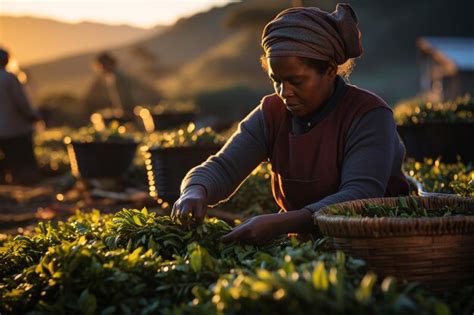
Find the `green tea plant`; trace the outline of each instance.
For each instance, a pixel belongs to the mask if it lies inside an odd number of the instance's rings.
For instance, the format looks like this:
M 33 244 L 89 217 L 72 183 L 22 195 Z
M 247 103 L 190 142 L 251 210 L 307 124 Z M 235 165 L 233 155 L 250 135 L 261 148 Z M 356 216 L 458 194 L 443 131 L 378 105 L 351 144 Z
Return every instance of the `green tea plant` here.
M 178 147 L 197 146 L 204 145 L 223 144 L 225 140 L 224 138 L 215 132 L 209 127 L 197 129 L 194 123 L 191 123 L 185 128 L 170 131 L 156 132 L 149 134 L 144 142 L 149 147 L 158 147 L 163 148 Z
M 386 217 L 409 218 L 414 218 L 427 217 L 431 218 L 436 217 L 444 217 L 462 215 L 460 216 L 474 215 L 474 210 L 470 209 L 461 209 L 454 207 L 454 208 L 446 205 L 442 207 L 434 209 L 428 209 L 420 206 L 416 199 L 412 198 L 406 199 L 400 197 L 397 206 L 379 205 L 367 203 L 361 208 L 356 210 L 348 207 L 344 207 L 341 209 L 335 206 L 330 206 L 329 208 L 332 214 L 359 218 L 366 217 L 377 218 Z
M 316 261 L 298 265 L 294 264 L 290 259 L 286 259 L 285 265 L 279 269 L 273 270 L 258 268 L 254 271 L 237 270 L 219 278 L 210 291 L 195 289 L 194 293 L 196 297 L 193 301 L 193 306 L 188 308 L 189 313 L 212 314 L 243 314 L 247 313 L 272 314 L 305 314 L 309 312 L 313 314 L 418 314 L 449 314 L 449 309 L 447 305 L 433 297 L 428 297 L 420 291 L 403 291 L 397 290 L 396 281 L 392 278 L 385 278 L 381 283 L 377 283 L 377 276 L 372 273 L 365 274 L 360 280 L 350 281 L 347 276 L 344 264 L 327 265 L 322 261 Z
M 226 201 L 218 206 L 218 209 L 225 211 L 241 213 L 243 217 L 248 217 L 262 214 L 278 212 L 278 207 L 273 197 L 270 180 L 271 176 L 271 168 L 269 163 L 263 163 L 255 169 L 249 177 L 245 180 L 234 194 Z
M 35 134 L 34 139 L 34 152 L 40 169 L 46 172 L 61 173 L 69 170 L 69 158 L 63 140 L 66 135 L 71 133 L 71 129 L 67 127 L 62 127 L 60 128 L 52 128 Z
M 414 98 L 414 99 L 402 102 L 396 105 L 394 111 L 394 116 L 398 125 L 407 125 L 420 124 L 430 122 L 474 122 L 474 100 L 468 95 L 448 101 L 437 103 L 426 102 L 419 98 Z
M 102 236 L 103 241 L 110 249 L 125 248 L 134 249 L 142 247 L 159 251 L 162 256 L 167 259 L 171 259 L 174 255 L 183 255 L 188 245 L 193 242 L 197 242 L 209 249 L 218 254 L 222 247 L 213 248 L 217 245 L 215 241 L 231 230 L 231 227 L 223 221 L 216 219 L 210 219 L 195 228 L 187 227 L 177 224 L 167 216 L 156 216 L 155 213 L 148 213 L 147 209 L 137 210 L 124 210 L 116 214 L 109 225 L 107 230 Z
M 55 227 L 49 222 L 40 222 L 35 228 L 35 233 L 32 235 L 20 235 L 3 241 L 2 247 L 0 247 L 0 278 L 10 276 L 23 269 L 37 263 L 41 257 L 45 254 L 49 247 L 59 244 L 63 241 L 71 241 L 84 235 L 90 239 L 99 239 L 104 230 L 104 224 L 110 220 L 108 215 L 101 216 L 97 210 L 90 213 L 84 213 L 78 212 L 69 218 L 67 222 L 59 221 Z
M 103 142 L 128 143 L 139 142 L 141 135 L 138 133 L 134 133 L 128 132 L 125 126 L 121 125 L 116 121 L 112 121 L 111 123 L 99 130 L 98 130 L 92 126 L 88 126 L 80 128 L 71 133 L 69 136 L 65 138 L 65 142 L 68 143 L 72 141 L 77 142 L 87 143 L 92 142 Z
M 341 314 L 381 314 L 459 314 L 459 310 L 472 311 L 468 295 L 474 291 L 463 287 L 463 295 L 452 293 L 450 305 L 415 285 L 399 285 L 391 278 L 377 280 L 376 274 L 368 273 L 364 261 L 345 256 L 342 252 L 331 253 L 321 250 L 320 243 L 300 243 L 294 239 L 279 239 L 263 247 L 237 244 L 221 244 L 218 239 L 233 227 L 217 219 L 206 220 L 202 226 L 195 228 L 174 222 L 168 217 L 160 217 L 144 209 L 124 209 L 114 215 L 102 215 L 97 211 L 86 214 L 79 212 L 65 222 L 40 224 L 33 235 L 5 239 L 0 248 L 0 313 L 5 314 L 45 314 L 49 313 L 82 314 L 238 314 L 260 311 L 264 314 L 314 312 Z
M 451 164 L 443 163 L 438 159 L 425 159 L 423 163 L 417 162 L 410 160 L 404 164 L 404 169 L 407 174 L 413 177 L 423 185 L 424 189 L 428 192 L 455 194 L 462 196 L 474 196 L 474 166 L 469 164 L 467 166 L 460 161 Z

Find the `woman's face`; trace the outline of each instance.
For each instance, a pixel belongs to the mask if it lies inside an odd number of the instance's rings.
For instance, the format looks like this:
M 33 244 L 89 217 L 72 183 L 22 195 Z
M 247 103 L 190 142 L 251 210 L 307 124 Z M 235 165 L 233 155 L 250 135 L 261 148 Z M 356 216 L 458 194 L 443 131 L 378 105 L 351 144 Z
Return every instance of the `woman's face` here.
M 275 90 L 286 106 L 291 113 L 299 117 L 303 117 L 315 111 L 332 95 L 334 88 L 334 82 L 336 75 L 336 67 L 329 67 L 325 73 L 321 74 L 315 69 L 304 63 L 297 57 L 271 57 L 267 59 L 268 75 L 272 81 Z

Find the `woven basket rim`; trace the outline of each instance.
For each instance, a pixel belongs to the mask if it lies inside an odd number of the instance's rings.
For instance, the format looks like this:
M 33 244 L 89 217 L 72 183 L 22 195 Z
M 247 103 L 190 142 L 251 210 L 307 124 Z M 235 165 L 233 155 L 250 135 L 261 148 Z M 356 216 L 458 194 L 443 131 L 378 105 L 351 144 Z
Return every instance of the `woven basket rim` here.
M 390 217 L 366 217 L 358 218 L 332 214 L 327 206 L 313 215 L 314 224 L 318 226 L 323 234 L 334 236 L 357 236 L 364 237 L 424 235 L 461 234 L 474 232 L 474 215 L 462 216 L 406 218 Z M 331 207 L 342 207 L 352 205 L 355 203 L 362 205 L 367 203 L 376 204 L 385 204 L 388 202 L 395 202 L 402 198 L 413 198 L 419 202 L 422 200 L 430 202 L 443 202 L 447 205 L 458 202 L 468 203 L 474 207 L 474 198 L 448 195 L 449 196 L 433 196 L 425 197 L 421 196 L 413 197 L 372 198 L 345 202 L 332 205 Z
M 328 206 L 322 209 L 314 214 L 314 218 L 318 217 L 318 219 L 325 217 L 339 218 L 343 218 L 348 221 L 357 222 L 379 221 L 383 220 L 383 221 L 406 222 L 407 220 L 414 221 L 427 221 L 425 222 L 437 221 L 441 219 L 445 220 L 450 219 L 455 219 L 462 218 L 462 219 L 471 217 L 474 221 L 474 216 L 459 216 L 437 217 L 431 217 L 409 218 L 387 217 L 379 217 L 375 218 L 371 217 L 364 217 L 360 218 L 356 217 L 352 217 L 341 215 L 337 215 L 330 213 L 329 207 L 335 206 L 340 207 L 351 205 L 355 202 L 360 203 L 383 204 L 384 201 L 391 200 L 397 201 L 401 197 L 391 197 L 387 198 L 372 198 L 356 200 L 352 201 L 348 201 Z M 450 194 L 446 194 L 442 196 L 416 196 L 402 197 L 405 198 L 413 198 L 417 200 L 421 199 L 425 199 L 436 198 L 434 199 L 445 198 L 452 199 L 452 201 L 470 201 L 474 204 L 474 198 L 470 197 L 464 197 Z

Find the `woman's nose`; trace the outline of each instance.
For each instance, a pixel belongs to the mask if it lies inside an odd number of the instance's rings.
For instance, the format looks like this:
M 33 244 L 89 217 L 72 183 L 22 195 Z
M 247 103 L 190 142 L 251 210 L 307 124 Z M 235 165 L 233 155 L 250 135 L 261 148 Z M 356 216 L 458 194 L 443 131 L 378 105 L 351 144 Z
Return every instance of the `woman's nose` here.
M 280 85 L 280 89 L 279 94 L 282 98 L 285 98 L 290 97 L 294 95 L 294 93 L 291 88 L 289 84 L 285 83 L 283 83 Z

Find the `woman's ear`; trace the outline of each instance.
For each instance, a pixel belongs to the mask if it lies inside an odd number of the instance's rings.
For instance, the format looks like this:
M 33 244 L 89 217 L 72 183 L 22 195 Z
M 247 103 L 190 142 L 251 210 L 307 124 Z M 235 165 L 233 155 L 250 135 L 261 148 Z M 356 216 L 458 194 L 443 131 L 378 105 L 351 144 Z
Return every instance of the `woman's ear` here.
M 338 67 L 334 62 L 331 62 L 329 65 L 329 66 L 326 71 L 326 74 L 330 80 L 335 79 L 336 75 L 337 75 Z

